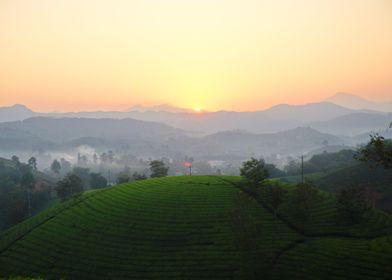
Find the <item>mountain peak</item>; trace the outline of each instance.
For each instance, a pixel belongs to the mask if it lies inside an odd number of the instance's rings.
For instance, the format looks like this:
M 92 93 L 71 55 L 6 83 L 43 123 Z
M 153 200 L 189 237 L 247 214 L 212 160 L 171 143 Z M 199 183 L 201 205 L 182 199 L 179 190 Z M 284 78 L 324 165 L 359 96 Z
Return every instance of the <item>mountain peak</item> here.
M 21 111 L 30 112 L 34 112 L 26 106 L 22 104 L 15 104 L 7 108 L 12 109 L 13 109 Z
M 4 107 L 0 107 L 0 122 L 12 121 L 21 120 L 35 116 L 37 113 L 34 112 L 24 105 L 20 104 L 13 104 L 15 105 Z
M 373 110 L 387 112 L 391 112 L 392 110 L 392 102 L 374 102 L 353 94 L 349 93 L 341 92 L 339 92 L 334 95 L 326 99 L 325 101 L 334 103 L 338 105 L 346 107 L 351 109 L 362 110 L 364 109 L 369 110 Z

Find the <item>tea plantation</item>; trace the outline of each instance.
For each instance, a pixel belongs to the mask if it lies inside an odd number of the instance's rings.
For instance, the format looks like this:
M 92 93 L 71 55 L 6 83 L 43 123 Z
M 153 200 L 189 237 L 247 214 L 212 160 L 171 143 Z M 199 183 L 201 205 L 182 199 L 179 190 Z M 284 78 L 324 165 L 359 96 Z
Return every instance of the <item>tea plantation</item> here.
M 333 221 L 333 199 L 328 195 L 315 203 L 314 210 L 305 228 L 299 231 L 295 220 L 282 216 L 276 217 L 257 200 L 241 190 L 238 186 L 239 177 L 186 176 L 143 180 L 106 189 L 87 192 L 59 204 L 0 234 L 0 277 L 34 277 L 48 279 L 185 279 L 385 279 L 392 279 L 392 218 L 380 211 L 369 214 L 369 223 L 352 227 L 337 226 Z

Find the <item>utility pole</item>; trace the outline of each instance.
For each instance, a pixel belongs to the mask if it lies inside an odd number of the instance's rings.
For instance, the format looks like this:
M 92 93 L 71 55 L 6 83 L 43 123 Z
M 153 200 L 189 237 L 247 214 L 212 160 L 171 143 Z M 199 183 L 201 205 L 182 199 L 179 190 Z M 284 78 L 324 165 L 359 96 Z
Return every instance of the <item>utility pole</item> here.
M 189 167 L 189 174 L 191 177 L 192 173 L 192 164 L 190 164 Z
M 304 157 L 302 154 L 301 159 L 301 181 L 303 185 L 304 183 Z
M 111 172 L 109 168 L 108 171 L 108 185 L 111 186 Z
M 31 194 L 29 188 L 27 190 L 28 208 L 28 216 L 31 217 Z

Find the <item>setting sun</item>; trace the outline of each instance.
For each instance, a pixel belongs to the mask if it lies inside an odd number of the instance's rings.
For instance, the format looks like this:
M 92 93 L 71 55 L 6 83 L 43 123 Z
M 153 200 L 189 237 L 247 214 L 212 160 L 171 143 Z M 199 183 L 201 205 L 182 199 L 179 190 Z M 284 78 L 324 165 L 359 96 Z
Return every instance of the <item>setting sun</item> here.
M 193 110 L 196 112 L 201 112 L 201 108 L 197 107 L 196 106 Z

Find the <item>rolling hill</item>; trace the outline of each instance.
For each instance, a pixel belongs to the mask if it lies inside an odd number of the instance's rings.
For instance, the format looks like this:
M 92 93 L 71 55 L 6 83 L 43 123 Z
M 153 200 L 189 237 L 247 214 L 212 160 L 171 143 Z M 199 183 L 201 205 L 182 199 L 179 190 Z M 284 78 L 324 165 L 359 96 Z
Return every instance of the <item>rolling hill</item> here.
M 12 228 L 0 235 L 0 276 L 30 276 L 54 279 L 144 279 L 148 278 L 171 279 L 315 279 L 386 279 L 391 275 L 392 247 L 392 218 L 376 211 L 371 214 L 365 230 L 360 226 L 350 228 L 338 227 L 332 223 L 335 213 L 330 204 L 334 202 L 330 194 L 324 194 L 322 200 L 314 203 L 310 224 L 302 231 L 297 230 L 296 221 L 273 216 L 271 212 L 255 199 L 240 190 L 238 177 L 207 177 L 187 176 L 145 180 L 96 191 L 91 191 L 57 205 Z
M 336 192 L 345 187 L 354 185 L 367 186 L 372 188 L 375 192 L 375 204 L 380 208 L 392 214 L 392 174 L 391 170 L 388 170 L 381 167 L 374 167 L 370 168 L 367 164 L 355 164 L 357 165 L 337 169 L 335 171 L 324 174 L 315 180 L 315 182 L 320 189 L 331 192 Z

